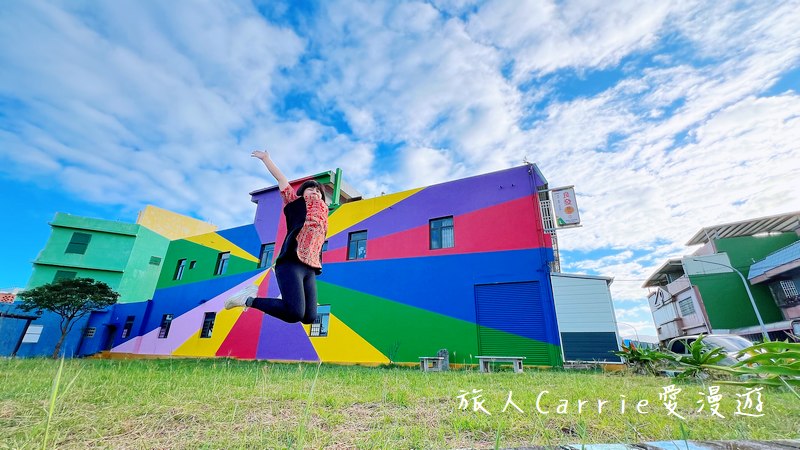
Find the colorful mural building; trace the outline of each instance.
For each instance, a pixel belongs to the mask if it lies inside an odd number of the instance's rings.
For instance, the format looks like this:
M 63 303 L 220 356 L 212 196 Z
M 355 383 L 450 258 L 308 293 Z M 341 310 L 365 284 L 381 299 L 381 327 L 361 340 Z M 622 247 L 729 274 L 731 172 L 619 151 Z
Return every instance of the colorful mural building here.
M 770 339 L 786 339 L 787 332 L 800 334 L 800 211 L 705 227 L 698 231 L 686 245 L 699 246 L 690 256 L 669 259 L 650 276 L 643 286 L 649 289 L 648 300 L 661 343 L 676 337 L 704 333 L 740 335 L 752 340 L 761 339 L 763 335 L 757 312 Z
M 25 289 L 30 289 L 65 278 L 88 277 L 104 282 L 120 294 L 119 303 L 123 304 L 151 298 L 161 272 L 163 259 L 172 238 L 183 235 L 216 230 L 213 225 L 149 205 L 141 212 L 136 224 L 75 216 L 58 212 L 52 221 L 50 238 L 33 263 L 33 273 Z M 0 355 L 43 356 L 51 354 L 61 335 L 59 315 L 46 313 L 39 316 L 19 310 L 18 303 L 0 304 Z M 106 340 L 113 336 L 113 330 L 107 327 L 86 330 L 89 316 L 75 320 L 74 332 L 68 334 L 62 348 L 65 355 L 75 356 L 86 353 L 80 350 L 84 335 L 95 340 Z
M 611 352 L 619 349 L 619 340 L 609 288 L 611 278 L 558 273 L 547 181 L 535 165 L 528 164 L 515 168 L 367 199 L 343 181 L 341 170 L 326 172 L 291 182 L 295 187 L 311 177 L 324 185 L 331 201 L 327 241 L 323 248 L 323 273 L 317 278 L 319 315 L 315 324 L 286 323 L 254 309 L 223 309 L 224 299 L 248 286 L 258 286 L 258 296 L 280 296 L 272 265 L 286 233 L 280 196 L 276 186 L 249 193 L 257 208 L 253 224 L 170 237 L 151 293 L 137 301 L 122 301 L 108 311 L 97 311 L 88 318 L 77 354 L 136 357 L 225 357 L 279 361 L 316 361 L 351 364 L 419 363 L 419 357 L 436 355 L 443 348 L 449 353 L 450 365 L 477 364 L 477 355 L 524 356 L 526 365 L 561 366 L 567 361 L 620 362 Z

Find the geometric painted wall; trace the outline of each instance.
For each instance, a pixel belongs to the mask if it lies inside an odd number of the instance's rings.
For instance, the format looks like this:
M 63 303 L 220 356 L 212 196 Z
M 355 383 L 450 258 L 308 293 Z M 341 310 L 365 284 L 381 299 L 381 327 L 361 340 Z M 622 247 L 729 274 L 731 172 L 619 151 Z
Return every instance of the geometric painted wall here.
M 104 322 L 120 332 L 128 322 L 129 335 L 123 338 L 119 332 L 109 343 L 114 352 L 146 355 L 219 356 L 249 359 L 294 360 L 358 363 L 416 362 L 420 356 L 431 356 L 444 347 L 450 351 L 451 364 L 476 363 L 474 356 L 487 353 L 526 356 L 526 364 L 556 366 L 563 363 L 548 266 L 553 259 L 551 240 L 542 228 L 536 187 L 546 184 L 532 164 L 506 170 L 341 205 L 330 214 L 327 247 L 323 255 L 323 273 L 317 279 L 319 305 L 329 312 L 328 336 L 310 337 L 310 325 L 285 323 L 253 309 L 223 310 L 224 299 L 246 285 L 258 285 L 260 295 L 274 297 L 280 293 L 270 267 L 258 268 L 261 244 L 276 243 L 276 252 L 286 233 L 277 188 L 260 191 L 252 197 L 258 206 L 254 224 L 171 241 L 152 301 L 116 308 Z M 453 216 L 454 247 L 441 249 L 430 249 L 430 220 Z M 348 238 L 353 232 L 367 232 L 365 259 L 347 259 Z M 225 274 L 213 275 L 219 252 L 231 252 Z M 211 337 L 201 337 L 204 320 L 215 314 Z M 165 314 L 173 318 L 165 337 L 161 325 Z M 185 260 L 180 279 L 174 279 L 181 260 Z
M 132 315 L 140 321 L 146 308 L 142 302 L 151 298 L 163 271 L 163 259 L 172 240 L 216 230 L 216 226 L 190 217 L 148 205 L 139 213 L 136 223 L 130 223 L 76 216 L 58 212 L 50 223 L 51 235 L 33 264 L 33 272 L 27 284 L 28 289 L 47 284 L 64 277 L 88 277 L 105 283 L 120 294 L 117 305 L 107 311 L 97 311 L 73 321 L 72 331 L 68 332 L 61 348 L 64 355 L 90 354 L 106 349 L 122 328 L 117 329 L 108 321 L 113 312 L 125 312 L 125 317 Z M 39 356 L 50 355 L 61 336 L 60 324 L 61 316 L 46 311 L 30 325 L 42 328 L 37 342 L 22 343 L 17 356 Z M 10 355 L 25 324 L 22 320 L 0 318 L 0 355 Z M 83 248 L 77 252 L 73 246 L 76 234 L 82 236 Z M 4 307 L 4 312 L 17 312 L 18 303 Z

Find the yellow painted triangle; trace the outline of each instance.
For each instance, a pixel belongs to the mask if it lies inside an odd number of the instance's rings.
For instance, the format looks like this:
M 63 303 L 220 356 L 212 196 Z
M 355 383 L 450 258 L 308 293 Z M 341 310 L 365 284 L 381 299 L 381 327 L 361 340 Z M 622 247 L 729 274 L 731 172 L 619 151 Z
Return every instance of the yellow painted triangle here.
M 415 194 L 425 188 L 419 188 L 369 199 L 344 204 L 331 215 L 328 220 L 328 231 L 327 236 L 330 237 L 334 235 L 403 200 Z
M 243 311 L 243 308 L 237 308 L 234 310 L 222 310 L 217 313 L 214 324 L 211 338 L 200 338 L 202 327 L 185 342 L 179 347 L 173 351 L 173 355 L 178 356 L 206 356 L 213 357 L 228 335 L 236 322 Z
M 376 363 L 390 363 L 389 359 L 367 341 L 334 315 L 330 313 L 328 337 L 311 337 L 310 341 L 322 362 Z M 308 336 L 310 330 L 310 325 L 304 325 Z
M 264 279 L 268 276 L 272 269 L 271 267 L 261 273 L 256 279 L 254 283 L 255 285 L 259 286 L 263 283 Z
M 189 237 L 184 240 L 217 250 L 221 252 L 230 251 L 231 255 L 239 257 L 243 259 L 255 262 L 259 262 L 259 260 L 256 256 L 252 255 L 239 247 L 232 242 L 228 240 L 216 233 L 209 233 L 205 234 Z

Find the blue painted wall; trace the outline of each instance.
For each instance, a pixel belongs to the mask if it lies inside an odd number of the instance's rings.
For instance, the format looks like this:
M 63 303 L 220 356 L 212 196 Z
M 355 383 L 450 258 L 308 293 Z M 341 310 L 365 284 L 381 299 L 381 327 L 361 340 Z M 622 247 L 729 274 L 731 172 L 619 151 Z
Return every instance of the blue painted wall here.
M 17 353 L 17 357 L 51 356 L 61 335 L 60 327 L 61 317 L 56 314 L 44 311 L 39 318 L 31 322 L 31 325 L 40 325 L 44 326 L 38 343 L 23 343 Z M 21 334 L 25 324 L 24 320 L 5 318 L 0 318 L 0 356 L 10 356 Z M 61 348 L 61 353 L 68 357 L 77 356 L 82 332 L 88 321 L 88 315 L 82 318 L 74 320 L 72 330 L 67 336 Z M 0 310 L 11 313 L 27 315 L 36 315 L 35 311 L 26 312 L 18 308 L 19 302 L 9 305 L 3 305 Z

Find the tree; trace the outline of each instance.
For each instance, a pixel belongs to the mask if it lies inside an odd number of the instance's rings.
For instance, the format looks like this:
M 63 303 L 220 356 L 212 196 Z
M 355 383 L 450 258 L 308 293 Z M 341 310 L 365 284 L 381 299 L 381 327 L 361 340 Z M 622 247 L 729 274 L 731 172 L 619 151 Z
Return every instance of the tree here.
M 57 358 L 66 335 L 70 332 L 77 320 L 94 310 L 100 310 L 116 303 L 120 295 L 105 283 L 91 278 L 75 278 L 50 283 L 19 293 L 18 297 L 21 301 L 20 309 L 29 312 L 36 309 L 40 315 L 43 310 L 50 311 L 61 316 L 60 327 L 62 334 L 51 357 Z

